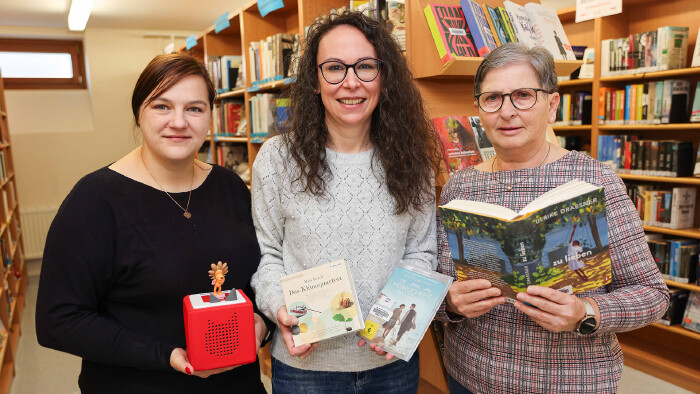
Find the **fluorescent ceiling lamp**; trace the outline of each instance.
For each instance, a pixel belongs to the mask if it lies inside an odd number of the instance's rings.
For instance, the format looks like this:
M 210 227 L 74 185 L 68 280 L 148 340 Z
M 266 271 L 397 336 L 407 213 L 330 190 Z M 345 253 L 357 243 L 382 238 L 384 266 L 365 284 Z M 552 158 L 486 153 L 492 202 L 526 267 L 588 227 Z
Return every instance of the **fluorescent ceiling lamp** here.
M 68 16 L 68 27 L 70 31 L 82 31 L 84 30 L 94 4 L 95 0 L 72 0 L 70 10 Z

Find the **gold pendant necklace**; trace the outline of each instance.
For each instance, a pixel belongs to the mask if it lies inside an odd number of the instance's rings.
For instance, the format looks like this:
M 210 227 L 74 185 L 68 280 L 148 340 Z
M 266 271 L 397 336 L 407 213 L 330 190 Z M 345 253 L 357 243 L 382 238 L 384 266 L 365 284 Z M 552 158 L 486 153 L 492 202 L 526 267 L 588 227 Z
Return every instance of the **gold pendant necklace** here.
M 496 182 L 505 186 L 506 191 L 511 191 L 514 186 L 527 180 L 535 171 L 531 171 L 527 176 L 516 182 L 510 183 L 506 183 L 501 181 L 497 178 L 496 173 L 494 167 L 496 160 L 496 156 L 494 156 L 492 164 L 492 177 Z M 535 167 L 533 169 L 539 168 L 546 160 L 550 152 L 551 148 L 551 144 L 548 143 L 548 148 L 547 153 L 540 163 Z
M 142 155 L 143 149 L 140 153 L 142 162 L 146 171 L 156 183 L 166 194 L 179 208 L 183 210 L 183 216 L 188 219 L 191 218 L 191 214 L 188 210 L 193 187 L 194 177 L 194 164 L 193 166 L 192 179 L 190 188 L 186 207 L 184 208 L 173 198 L 157 180 L 152 174 L 146 165 Z

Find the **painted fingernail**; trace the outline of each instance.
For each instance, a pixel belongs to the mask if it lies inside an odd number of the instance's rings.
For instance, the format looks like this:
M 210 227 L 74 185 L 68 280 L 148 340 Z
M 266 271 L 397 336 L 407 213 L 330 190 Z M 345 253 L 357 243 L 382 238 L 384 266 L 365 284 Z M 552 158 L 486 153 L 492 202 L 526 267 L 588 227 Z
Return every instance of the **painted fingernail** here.
M 188 375 L 191 375 L 192 373 L 191 369 L 188 367 L 187 366 L 185 370 Z

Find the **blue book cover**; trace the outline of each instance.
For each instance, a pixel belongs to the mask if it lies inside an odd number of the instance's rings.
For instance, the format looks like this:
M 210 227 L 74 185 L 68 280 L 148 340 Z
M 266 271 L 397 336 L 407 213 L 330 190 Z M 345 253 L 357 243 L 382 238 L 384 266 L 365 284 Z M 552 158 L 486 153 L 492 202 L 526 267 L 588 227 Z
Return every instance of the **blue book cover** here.
M 365 328 L 357 333 L 358 337 L 368 342 L 377 344 L 390 353 L 403 360 L 408 361 L 414 353 L 428 328 L 453 281 L 452 277 L 405 264 L 401 264 L 396 268 L 380 293 L 377 301 L 371 308 L 365 322 Z
M 472 35 L 478 53 L 480 57 L 483 57 L 491 51 L 496 49 L 497 45 L 492 33 L 485 15 L 482 8 L 477 3 L 472 0 L 461 0 L 460 4 L 464 13 L 467 24 L 472 33 Z
M 625 90 L 625 95 L 624 116 L 624 120 L 627 124 L 630 120 L 631 98 L 632 93 L 631 92 L 631 85 L 626 85 Z

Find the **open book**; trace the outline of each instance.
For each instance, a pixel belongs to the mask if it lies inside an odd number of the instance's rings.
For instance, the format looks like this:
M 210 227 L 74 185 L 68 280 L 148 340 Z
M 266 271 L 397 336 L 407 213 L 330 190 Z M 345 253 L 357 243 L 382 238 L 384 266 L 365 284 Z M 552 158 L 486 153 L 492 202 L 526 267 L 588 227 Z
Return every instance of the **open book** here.
M 377 344 L 390 353 L 403 360 L 408 361 L 415 351 L 428 328 L 453 281 L 452 277 L 406 264 L 397 266 L 379 295 L 378 299 L 375 304 L 371 307 L 363 330 L 357 333 L 358 337 L 368 342 Z
M 510 303 L 514 301 L 516 293 L 525 291 L 529 285 L 545 286 L 569 293 L 576 293 L 594 289 L 611 282 L 611 269 L 604 189 L 579 180 L 574 180 L 553 189 L 537 198 L 518 212 L 497 205 L 474 201 L 454 200 L 438 208 L 447 236 L 458 280 L 483 278 L 500 288 Z

